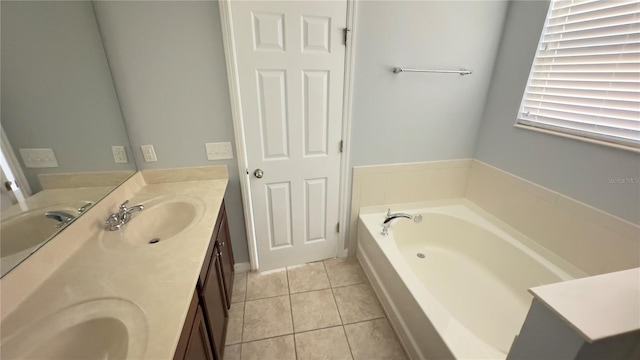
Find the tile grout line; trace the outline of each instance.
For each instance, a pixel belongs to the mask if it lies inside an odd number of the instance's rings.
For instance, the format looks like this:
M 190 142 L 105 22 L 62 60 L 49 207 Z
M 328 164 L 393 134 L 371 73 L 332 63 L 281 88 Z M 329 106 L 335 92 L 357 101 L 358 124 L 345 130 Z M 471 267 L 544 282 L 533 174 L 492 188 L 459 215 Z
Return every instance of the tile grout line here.
M 334 288 L 332 286 L 331 288 L 332 296 L 338 312 L 338 314 L 340 318 L 341 325 L 344 325 L 344 323 L 340 309 L 335 298 Z M 331 283 L 331 280 L 326 269 L 326 266 L 323 261 L 323 266 L 325 270 L 325 273 L 327 273 L 327 277 L 329 278 L 329 282 Z
M 352 359 L 354 359 L 353 351 L 347 335 L 346 331 L 340 310 L 337 304 L 337 302 L 335 298 L 335 295 L 333 286 L 331 286 L 331 291 L 332 293 L 334 302 L 340 318 L 341 325 L 349 350 Z M 323 260 L 323 266 L 327 275 L 329 279 L 330 285 L 331 285 L 331 280 L 326 269 L 326 265 Z
M 289 277 L 289 270 L 287 267 L 286 269 L 287 287 L 289 299 L 289 303 L 291 316 L 292 334 L 292 336 L 294 344 L 294 351 L 296 360 L 298 359 L 297 348 L 297 346 L 295 336 L 296 332 L 295 330 L 295 326 L 293 318 L 293 309 L 291 297 L 291 293 Z
M 284 294 L 248 300 L 246 296 L 248 288 L 248 274 L 245 286 L 245 298 L 243 302 L 243 313 L 242 336 L 240 344 L 241 356 L 242 352 L 243 344 L 282 337 L 289 335 L 293 336 L 295 356 L 297 360 L 299 358 L 297 349 L 296 336 L 294 335 L 315 331 L 324 330 L 341 326 L 349 348 L 351 358 L 354 359 L 353 349 L 346 332 L 346 326 L 348 325 L 374 321 L 387 318 L 385 313 L 382 317 L 373 318 L 347 323 L 344 322 L 342 315 L 338 306 L 334 290 L 338 288 L 368 284 L 364 278 L 361 282 L 336 286 L 332 282 L 327 270 L 327 265 L 322 260 L 322 266 L 327 279 L 329 283 L 329 288 L 331 291 L 334 303 L 340 319 L 340 324 L 301 331 L 296 331 L 293 319 L 293 315 L 292 296 L 296 294 L 301 294 L 327 290 L 327 288 L 315 289 L 303 291 L 294 294 L 291 291 L 291 287 L 289 269 L 285 267 L 287 286 L 287 295 L 289 299 L 290 310 L 292 325 L 292 332 L 288 334 L 284 334 L 246 341 L 244 339 L 244 328 L 246 317 L 246 308 L 247 302 L 282 297 Z
M 242 352 L 244 340 L 244 332 L 246 309 L 246 301 L 248 286 L 248 282 L 249 272 L 245 277 L 245 294 L 243 304 L 243 315 L 242 326 L 240 344 L 240 359 L 242 359 Z
M 347 336 L 345 327 L 343 324 L 342 328 L 350 353 L 352 359 L 355 359 L 353 352 L 352 347 L 349 340 L 348 336 Z

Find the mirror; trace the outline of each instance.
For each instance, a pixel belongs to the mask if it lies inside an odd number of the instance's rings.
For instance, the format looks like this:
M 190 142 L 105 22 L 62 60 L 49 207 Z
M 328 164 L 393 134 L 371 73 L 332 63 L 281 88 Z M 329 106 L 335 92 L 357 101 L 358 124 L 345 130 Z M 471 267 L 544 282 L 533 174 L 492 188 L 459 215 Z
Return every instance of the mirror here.
M 136 169 L 119 104 L 91 2 L 87 1 L 2 1 L 0 10 L 2 162 L 2 221 L 0 225 L 0 255 L 1 275 L 5 274 L 63 229 L 115 187 L 134 173 Z

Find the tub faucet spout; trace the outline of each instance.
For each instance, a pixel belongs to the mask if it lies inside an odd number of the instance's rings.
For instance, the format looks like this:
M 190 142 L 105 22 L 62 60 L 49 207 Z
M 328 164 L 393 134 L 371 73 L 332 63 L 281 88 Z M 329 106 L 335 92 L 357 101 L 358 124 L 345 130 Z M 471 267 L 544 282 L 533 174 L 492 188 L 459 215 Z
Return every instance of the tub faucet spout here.
M 412 215 L 405 213 L 391 213 L 390 209 L 388 209 L 388 211 L 383 222 L 383 229 L 381 234 L 385 236 L 388 235 L 388 229 L 392 220 L 399 218 L 403 218 L 412 219 L 413 217 Z

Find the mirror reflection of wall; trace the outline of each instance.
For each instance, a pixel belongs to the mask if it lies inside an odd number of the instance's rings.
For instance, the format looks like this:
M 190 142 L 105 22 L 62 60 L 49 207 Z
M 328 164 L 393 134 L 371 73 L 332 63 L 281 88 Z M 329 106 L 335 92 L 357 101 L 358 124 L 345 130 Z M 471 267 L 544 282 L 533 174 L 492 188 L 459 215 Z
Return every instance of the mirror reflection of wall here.
M 13 178 L 3 179 L 2 230 L 1 238 L 2 274 L 8 271 L 9 264 L 16 263 L 39 247 L 42 242 L 68 224 L 60 224 L 64 217 L 44 216 L 48 212 L 62 210 L 75 218 L 86 209 L 86 204 L 95 202 L 136 171 L 125 126 L 91 1 L 2 1 L 0 12 L 1 62 L 1 114 L 3 146 L 3 158 L 9 158 L 3 164 L 14 170 Z M 27 199 L 8 207 L 7 202 L 19 202 L 7 190 L 17 184 Z M 10 244 L 10 235 L 19 237 L 20 245 Z M 39 242 L 33 240 L 34 229 L 38 229 Z M 123 163 L 122 150 L 128 160 Z M 114 146 L 119 155 L 114 157 Z

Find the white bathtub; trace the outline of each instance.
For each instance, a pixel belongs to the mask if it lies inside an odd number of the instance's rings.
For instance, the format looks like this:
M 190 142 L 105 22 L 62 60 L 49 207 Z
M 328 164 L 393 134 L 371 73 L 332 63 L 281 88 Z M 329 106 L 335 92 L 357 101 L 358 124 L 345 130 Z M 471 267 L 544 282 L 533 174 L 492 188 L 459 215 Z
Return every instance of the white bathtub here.
M 567 280 L 586 275 L 464 198 L 442 201 L 391 207 L 393 212 L 404 212 L 414 215 L 420 214 L 424 219 L 419 223 L 403 218 L 392 221 L 388 236 L 380 235 L 386 207 L 361 208 L 359 222 L 357 256 L 370 279 L 410 357 L 418 359 L 439 359 L 446 358 L 469 359 L 504 359 L 515 337 L 519 332 L 532 301 L 527 288 Z

